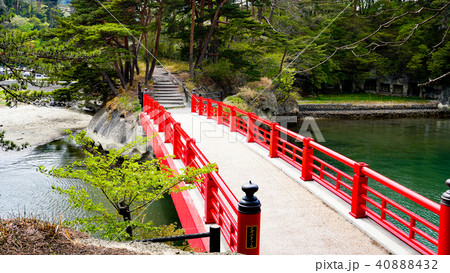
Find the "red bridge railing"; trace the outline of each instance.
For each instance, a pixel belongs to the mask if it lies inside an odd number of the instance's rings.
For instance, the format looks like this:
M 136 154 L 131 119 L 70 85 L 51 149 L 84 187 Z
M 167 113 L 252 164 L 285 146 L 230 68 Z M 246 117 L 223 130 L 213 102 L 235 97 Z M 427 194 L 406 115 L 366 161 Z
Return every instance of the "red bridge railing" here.
M 450 208 L 442 203 L 440 205 L 388 178 L 369 168 L 367 164 L 354 161 L 316 142 L 312 138 L 308 138 L 282 127 L 277 123 L 261 118 L 252 113 L 247 112 L 230 105 L 193 95 L 191 102 L 191 111 L 205 116 L 229 127 L 231 132 L 238 132 L 246 137 L 248 142 L 255 142 L 268 150 L 268 156 L 272 158 L 279 157 L 300 171 L 302 181 L 315 181 L 351 205 L 350 214 L 356 218 L 368 217 L 418 251 L 423 254 L 450 254 Z M 389 192 L 395 192 L 402 199 L 406 199 L 423 207 L 426 212 L 426 216 L 421 216 L 388 197 Z M 439 226 L 424 218 L 433 219 L 439 218 Z
M 259 215 L 245 214 L 238 210 L 238 200 L 229 188 L 217 171 L 210 173 L 201 175 L 200 182 L 196 182 L 196 187 L 199 191 L 205 203 L 205 217 L 204 222 L 208 224 L 217 223 L 221 228 L 221 232 L 231 251 L 246 254 L 259 254 L 259 230 L 260 220 Z M 147 95 L 144 95 L 144 110 L 141 116 L 141 122 L 147 135 L 151 135 L 155 132 L 153 127 L 157 127 L 157 132 L 163 132 L 164 136 L 163 143 L 172 143 L 173 151 L 160 151 L 162 143 L 152 143 L 153 148 L 158 157 L 173 155 L 176 159 L 180 159 L 184 166 L 189 167 L 201 168 L 211 163 L 198 147 L 193 139 L 184 131 L 179 122 L 176 122 L 169 112 L 168 112 L 156 101 Z M 256 240 L 257 243 L 253 245 L 248 245 L 246 241 L 249 237 L 246 230 L 246 226 L 256 227 L 257 232 L 250 240 Z M 175 166 L 168 166 L 174 169 Z M 170 165 L 166 161 L 165 165 Z

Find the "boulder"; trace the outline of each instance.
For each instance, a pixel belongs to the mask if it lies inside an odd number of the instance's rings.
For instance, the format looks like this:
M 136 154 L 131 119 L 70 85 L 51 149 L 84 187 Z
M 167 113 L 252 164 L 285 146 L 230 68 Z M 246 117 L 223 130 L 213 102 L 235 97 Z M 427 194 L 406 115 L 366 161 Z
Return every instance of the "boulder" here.
M 127 116 L 117 109 L 108 109 L 104 107 L 94 115 L 87 128 L 87 135 L 95 141 L 97 145 L 101 145 L 102 149 L 109 150 L 113 148 L 118 149 L 124 146 L 128 143 L 134 141 L 137 136 L 141 136 L 145 137 L 146 135 L 141 125 L 139 115 L 138 113 L 134 113 Z M 141 145 L 131 152 L 133 155 L 134 153 L 147 154 L 151 150 L 151 146 L 149 145 Z

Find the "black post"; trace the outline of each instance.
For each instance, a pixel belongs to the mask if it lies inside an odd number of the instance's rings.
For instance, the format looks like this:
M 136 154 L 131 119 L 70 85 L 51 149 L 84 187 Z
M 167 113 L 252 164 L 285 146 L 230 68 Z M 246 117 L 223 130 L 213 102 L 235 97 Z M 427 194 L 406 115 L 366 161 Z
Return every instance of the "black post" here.
M 138 97 L 140 105 L 141 105 L 141 109 L 143 109 L 143 94 L 141 84 L 141 82 L 138 82 Z
M 211 227 L 210 225 L 210 246 L 209 244 L 210 249 L 209 253 L 215 253 L 220 252 L 220 226 L 216 225 L 212 225 Z

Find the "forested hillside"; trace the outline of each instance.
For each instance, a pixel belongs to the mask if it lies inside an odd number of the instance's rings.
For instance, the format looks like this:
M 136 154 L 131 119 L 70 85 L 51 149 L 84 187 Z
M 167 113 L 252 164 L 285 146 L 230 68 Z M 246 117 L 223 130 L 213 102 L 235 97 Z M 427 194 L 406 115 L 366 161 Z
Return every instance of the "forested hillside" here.
M 54 0 L 41 1 L 25 0 L 0 0 L 3 25 L 0 40 L 2 66 L 16 67 L 20 65 L 39 67 L 55 79 L 78 83 L 64 91 L 69 94 L 82 90 L 96 94 L 101 93 L 104 99 L 116 95 L 118 89 L 128 90 L 138 80 L 146 84 L 150 81 L 155 65 L 167 63 L 169 59 L 183 62 L 194 86 L 215 82 L 215 87 L 231 94 L 240 86 L 263 77 L 271 79 L 279 87 L 288 81 L 287 88 L 296 87 L 296 92 L 306 95 L 328 92 L 361 92 L 370 87 L 371 81 L 381 78 L 405 78 L 405 86 L 417 91 L 420 87 L 447 89 L 450 82 L 449 2 L 445 0 L 394 1 L 356 0 L 351 1 L 331 0 L 239 0 L 192 0 L 114 0 L 110 1 L 90 0 L 72 0 L 69 5 L 62 5 Z

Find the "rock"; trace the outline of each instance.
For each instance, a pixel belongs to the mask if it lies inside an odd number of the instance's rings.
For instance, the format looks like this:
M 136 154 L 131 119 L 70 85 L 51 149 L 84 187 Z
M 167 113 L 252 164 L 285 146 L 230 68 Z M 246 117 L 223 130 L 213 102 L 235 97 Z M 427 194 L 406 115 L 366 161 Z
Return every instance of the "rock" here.
M 449 104 L 445 104 L 439 103 L 438 105 L 438 109 L 442 111 L 449 111 L 450 109 Z
M 115 149 L 119 149 L 128 143 L 134 141 L 137 136 L 146 136 L 140 122 L 138 113 L 136 113 L 126 116 L 116 109 L 112 110 L 108 110 L 104 106 L 100 111 L 96 113 L 90 122 L 87 128 L 87 135 L 105 150 Z M 151 149 L 151 145 L 140 145 L 130 153 L 137 153 L 144 154 L 148 153 Z

